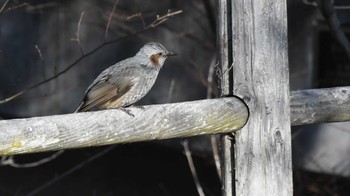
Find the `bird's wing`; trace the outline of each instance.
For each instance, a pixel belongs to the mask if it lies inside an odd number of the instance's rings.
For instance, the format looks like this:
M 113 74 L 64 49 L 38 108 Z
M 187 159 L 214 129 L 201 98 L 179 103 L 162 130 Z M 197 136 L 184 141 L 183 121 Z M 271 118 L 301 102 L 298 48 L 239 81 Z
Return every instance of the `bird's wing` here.
M 96 79 L 89 88 L 86 92 L 85 97 L 83 102 L 75 112 L 81 112 L 89 110 L 92 108 L 102 106 L 108 102 L 113 101 L 115 107 L 120 107 L 116 103 L 117 100 L 131 89 L 135 84 L 137 80 L 135 77 L 129 76 L 117 76 L 105 75 Z M 122 104 L 122 102 L 119 103 Z

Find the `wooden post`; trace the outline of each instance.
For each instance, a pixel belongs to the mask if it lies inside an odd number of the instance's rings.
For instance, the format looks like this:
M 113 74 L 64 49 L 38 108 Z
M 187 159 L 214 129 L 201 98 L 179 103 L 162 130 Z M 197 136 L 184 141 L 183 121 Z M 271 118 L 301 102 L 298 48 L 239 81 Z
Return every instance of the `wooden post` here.
M 230 87 L 230 70 L 229 68 L 232 63 L 229 58 L 229 38 L 228 33 L 231 31 L 228 31 L 229 18 L 228 15 L 229 8 L 227 0 L 220 0 L 217 4 L 217 39 L 219 63 L 221 71 L 219 75 L 221 91 L 221 97 L 228 96 L 232 90 Z M 225 134 L 221 136 L 220 141 L 221 139 L 221 156 L 222 190 L 222 196 L 232 196 L 233 190 L 232 191 L 233 186 L 232 181 L 233 183 L 233 157 L 232 153 L 230 136 Z
M 224 190 L 223 195 L 263 195 L 267 196 L 274 195 L 293 195 L 291 157 L 291 145 L 289 92 L 287 37 L 287 23 L 286 0 L 277 1 L 265 0 L 254 1 L 236 0 L 232 1 L 220 0 L 218 4 L 218 19 L 219 49 L 221 66 L 223 82 L 224 94 L 231 91 L 235 95 L 243 99 L 248 106 L 250 114 L 249 119 L 244 128 L 237 132 L 233 142 L 224 137 L 223 146 L 223 151 L 226 158 L 230 158 L 234 160 L 225 160 L 223 168 L 227 167 L 227 163 L 234 163 L 231 167 L 235 169 L 231 176 L 230 169 L 226 169 L 223 179 Z M 225 83 L 228 77 L 232 82 L 230 86 Z M 229 155 L 228 153 L 234 144 L 234 152 Z M 230 141 L 231 145 L 227 145 Z

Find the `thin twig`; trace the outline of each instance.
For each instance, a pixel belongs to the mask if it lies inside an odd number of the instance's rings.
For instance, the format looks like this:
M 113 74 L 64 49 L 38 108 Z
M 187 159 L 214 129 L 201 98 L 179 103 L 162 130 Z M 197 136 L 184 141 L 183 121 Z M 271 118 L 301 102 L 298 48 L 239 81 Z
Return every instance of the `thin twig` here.
M 4 11 L 7 5 L 10 1 L 11 0 L 6 0 L 5 2 L 0 9 L 0 13 L 1 15 Z
M 29 87 L 19 92 L 4 99 L 0 100 L 0 104 L 6 103 L 30 91 L 57 78 L 62 75 L 69 71 L 69 70 L 75 66 L 84 59 L 89 56 L 93 54 L 101 49 L 106 46 L 109 45 L 116 43 L 122 40 L 127 39 L 133 36 L 135 36 L 150 29 L 155 27 L 152 27 L 148 28 L 144 28 L 132 34 L 128 35 L 124 37 L 118 38 L 114 40 L 108 41 L 106 43 L 106 41 L 101 44 L 94 49 L 89 52 L 85 53 L 64 69 L 53 76 L 48 78 Z M 182 11 L 180 10 L 181 12 L 177 11 L 176 15 L 177 14 L 181 13 Z M 166 14 L 172 16 L 175 14 L 170 14 Z M 157 20 L 158 19 L 154 20 L 157 21 Z
M 217 173 L 219 177 L 220 181 L 222 179 L 221 168 L 220 160 L 219 151 L 216 139 L 216 135 L 211 135 L 210 137 L 211 141 L 211 145 L 214 161 L 216 167 Z
M 143 28 L 146 28 L 146 24 L 141 12 L 134 14 L 127 17 L 126 20 L 129 20 L 127 21 L 131 20 L 136 17 L 140 19 L 143 25 Z
M 342 10 L 346 10 L 350 9 L 350 6 L 334 6 L 334 9 Z
M 21 4 L 11 7 L 10 7 L 3 11 L 4 12 L 0 14 L 2 14 L 9 11 L 17 9 L 24 7 L 27 7 L 31 5 L 28 3 L 21 3 Z
M 115 43 L 123 39 L 128 39 L 126 38 L 136 35 L 134 34 L 129 36 L 128 36 L 117 39 L 112 41 L 106 42 L 103 43 L 94 49 L 87 53 L 81 56 L 72 63 L 69 65 L 64 69 L 53 76 L 46 79 L 29 87 L 28 88 L 17 93 L 13 95 L 2 100 L 0 100 L 0 104 L 2 104 L 10 101 L 32 90 L 55 79 L 64 74 L 80 62 L 87 57 L 93 54 L 98 51 L 105 46 L 108 45 Z
M 213 48 L 210 44 L 209 46 L 205 40 L 203 40 L 199 39 L 198 36 L 195 35 L 181 30 L 180 32 L 179 29 L 167 24 L 163 26 L 161 26 L 165 29 L 173 33 L 182 38 L 183 37 L 184 37 L 198 44 L 199 46 L 209 50 L 212 50 Z
M 44 60 L 40 49 L 37 44 L 36 46 L 35 44 L 35 47 L 41 60 Z
M 77 26 L 77 30 L 75 34 L 76 36 L 75 38 L 71 38 L 71 41 L 74 41 L 78 43 L 82 56 L 83 54 L 84 56 L 84 52 L 83 48 L 81 44 L 80 37 L 80 33 L 81 25 L 84 15 L 85 11 L 82 11 L 80 15 L 79 20 Z
M 191 172 L 196 186 L 199 196 L 205 196 L 205 195 L 202 188 L 201 184 L 200 184 L 198 176 L 194 165 L 191 153 L 188 146 L 188 141 L 186 138 L 183 143 L 184 148 L 186 157 L 189 165 L 190 167 Z
M 158 26 L 166 21 L 171 17 L 182 13 L 182 10 L 179 10 L 172 12 L 169 10 L 168 10 L 167 14 L 166 14 L 162 16 L 157 15 L 156 21 L 155 19 L 152 23 L 145 27 L 145 29 L 154 28 Z
M 137 17 L 140 17 L 141 13 L 142 12 L 138 12 L 138 13 L 133 14 L 126 17 L 126 20 L 129 21 Z
M 216 135 L 211 135 L 210 137 L 211 145 L 213 156 L 214 162 L 216 167 L 217 173 L 221 181 L 221 169 L 220 160 L 219 151 L 216 139 Z M 210 85 L 207 85 L 207 99 L 208 99 L 212 98 L 213 86 L 213 78 L 214 72 L 216 65 L 216 54 L 214 54 L 210 63 L 209 68 L 207 79 L 207 83 Z
M 38 193 L 52 185 L 65 177 L 73 173 L 86 165 L 91 162 L 101 157 L 109 152 L 115 148 L 115 145 L 112 145 L 99 152 L 92 156 L 87 159 L 79 164 L 74 166 L 70 169 L 55 177 L 51 180 L 42 185 L 28 193 L 27 196 L 32 196 L 38 194 Z
M 214 14 L 213 10 L 213 6 L 212 8 L 210 0 L 202 0 L 203 3 L 206 11 L 206 14 L 209 25 L 212 32 L 212 35 L 215 35 L 216 27 L 216 23 Z
M 157 21 L 161 20 L 168 19 L 168 18 L 182 13 L 182 10 L 179 10 L 171 12 L 171 10 L 168 10 L 167 14 L 166 14 L 162 16 L 157 15 L 157 20 L 155 21 L 159 20 Z M 153 23 L 155 23 L 154 21 Z
M 207 99 L 210 99 L 212 97 L 213 89 L 213 78 L 216 65 L 216 54 L 215 52 L 214 56 L 213 56 L 209 66 L 208 74 L 207 79 Z
M 27 12 L 32 13 L 40 11 L 46 8 L 50 8 L 58 6 L 58 3 L 56 2 L 47 2 L 49 3 L 45 3 L 36 5 L 27 5 L 26 10 Z
M 232 65 L 223 71 L 222 73 L 218 73 L 218 78 L 219 76 L 221 80 L 223 76 L 223 75 L 227 74 L 225 73 L 229 71 L 233 68 L 234 63 L 233 65 L 232 63 Z
M 335 39 L 340 45 L 344 51 L 347 57 L 349 62 L 350 62 L 350 43 L 348 39 L 342 29 L 341 30 L 340 22 L 336 14 L 336 12 L 333 6 L 333 1 L 327 0 L 318 0 L 317 5 L 318 3 L 319 8 L 328 24 Z
M 208 87 L 209 85 L 213 85 L 212 83 L 208 83 L 206 76 L 201 72 L 199 66 L 192 60 L 186 57 L 185 58 L 185 59 L 189 64 L 193 66 L 193 68 L 192 68 L 188 66 L 184 66 L 184 67 L 186 71 L 194 76 L 196 80 L 200 82 L 203 86 Z M 219 95 L 217 89 L 212 86 L 212 91 L 215 96 Z M 197 70 L 198 71 L 193 71 L 193 70 Z
M 168 98 L 167 102 L 170 103 L 172 98 L 174 88 L 175 84 L 175 79 L 172 79 L 170 85 L 168 93 Z
M 302 1 L 305 5 L 316 6 L 317 6 L 316 0 L 311 1 L 309 0 L 302 0 Z
M 119 2 L 119 0 L 116 0 L 112 9 L 112 11 L 109 16 L 109 17 L 105 31 L 105 35 L 104 39 L 107 40 L 108 31 L 109 29 L 110 23 L 113 17 L 116 7 Z
M 158 26 L 168 20 L 169 18 L 182 13 L 182 10 L 179 10 L 172 12 L 169 10 L 168 10 L 167 14 L 161 16 L 157 15 L 155 20 L 151 23 L 148 25 L 146 25 L 145 21 L 141 13 L 137 13 L 129 16 L 125 19 L 128 20 L 130 20 L 136 17 L 140 18 L 141 22 L 142 21 L 144 28 L 145 29 L 154 28 Z
M 17 2 L 11 2 L 15 4 L 17 4 L 6 9 L 7 4 L 11 1 L 9 0 L 7 0 L 2 6 L 0 9 L 0 15 L 9 11 L 10 11 L 24 7 L 25 7 L 27 12 L 32 13 L 37 10 L 42 10 L 42 9 L 56 6 L 58 3 L 53 2 L 49 3 L 45 3 L 36 5 L 32 5 L 28 3 L 22 3 L 18 4 Z
M 310 0 L 312 1 L 308 0 L 302 0 L 302 2 L 306 5 L 317 7 L 318 5 L 316 1 L 317 0 Z M 334 5 L 333 8 L 336 9 L 341 10 L 345 10 L 350 9 L 350 6 L 344 5 L 345 6 L 340 5 L 338 6 Z
M 48 157 L 41 159 L 41 160 L 30 163 L 23 163 L 25 164 L 17 163 L 15 162 L 13 156 L 6 156 L 2 157 L 0 161 L 0 165 L 4 166 L 7 165 L 17 168 L 29 168 L 38 166 L 53 160 L 63 153 L 64 151 L 65 150 L 62 150 L 58 151 Z
M 226 66 L 224 71 L 223 69 L 222 71 L 222 67 L 221 69 L 217 66 L 219 66 L 219 62 L 215 65 L 216 69 L 216 75 L 218 78 L 218 84 L 222 83 L 224 75 L 227 73 L 225 72 L 232 70 L 230 69 L 234 69 L 233 68 L 234 63 L 232 63 L 230 67 L 227 68 Z M 223 96 L 223 92 L 221 88 L 221 92 L 220 97 Z M 220 89 L 220 86 L 218 86 L 218 89 Z

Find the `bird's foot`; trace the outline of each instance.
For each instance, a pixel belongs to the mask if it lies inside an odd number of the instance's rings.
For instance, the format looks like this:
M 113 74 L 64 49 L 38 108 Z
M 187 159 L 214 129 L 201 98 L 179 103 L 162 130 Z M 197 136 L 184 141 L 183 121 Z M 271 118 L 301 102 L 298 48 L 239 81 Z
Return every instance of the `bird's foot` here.
M 132 112 L 128 109 L 122 107 L 118 107 L 120 108 L 116 108 L 118 109 L 133 117 L 135 117 L 135 115 L 131 113 Z
M 232 141 L 236 138 L 235 137 L 234 133 L 227 133 L 228 139 Z
M 144 106 L 140 106 L 132 105 L 131 107 L 139 108 L 140 109 L 145 110 L 145 107 Z

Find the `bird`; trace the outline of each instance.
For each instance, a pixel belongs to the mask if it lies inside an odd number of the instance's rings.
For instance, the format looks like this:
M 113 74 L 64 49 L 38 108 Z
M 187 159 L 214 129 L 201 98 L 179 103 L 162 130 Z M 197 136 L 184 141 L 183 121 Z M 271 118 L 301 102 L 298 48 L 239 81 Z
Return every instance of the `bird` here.
M 161 44 L 157 42 L 151 42 L 144 45 L 134 56 L 121 61 L 113 65 L 102 71 L 86 90 L 83 100 L 75 112 L 83 112 L 95 109 L 110 109 L 115 108 L 120 109 L 132 116 L 134 116 L 124 108 L 130 106 L 141 99 L 147 94 L 154 84 L 160 71 L 168 57 L 177 55 L 174 53 L 169 51 Z

